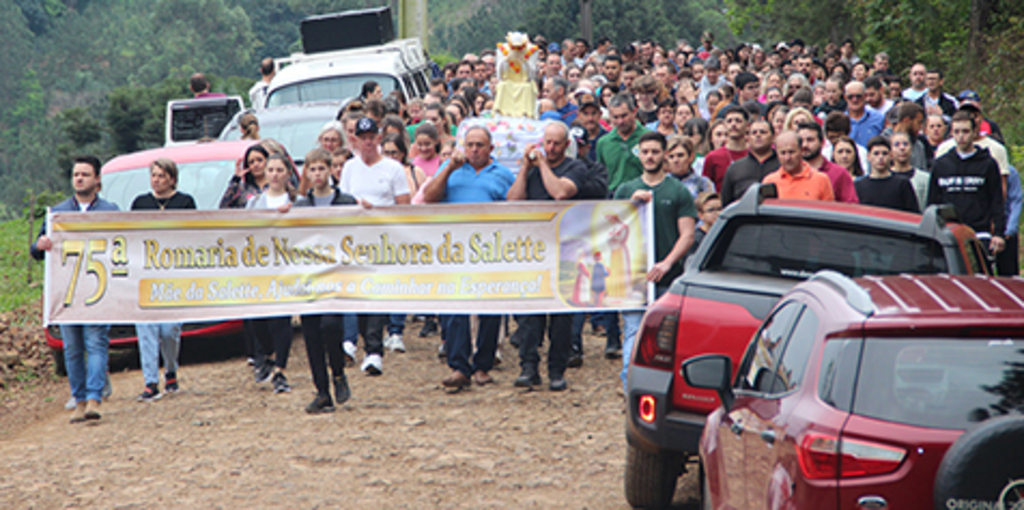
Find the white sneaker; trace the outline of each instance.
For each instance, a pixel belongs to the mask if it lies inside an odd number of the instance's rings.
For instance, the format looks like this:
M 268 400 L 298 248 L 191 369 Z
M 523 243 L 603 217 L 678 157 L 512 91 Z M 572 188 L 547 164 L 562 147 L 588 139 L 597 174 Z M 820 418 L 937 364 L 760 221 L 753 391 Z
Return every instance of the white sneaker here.
M 406 352 L 406 348 L 402 339 L 402 335 L 396 334 L 390 334 L 384 341 L 384 345 L 388 350 L 402 353 Z
M 355 361 L 355 356 L 357 351 L 357 347 L 355 343 L 345 341 L 342 345 L 345 358 L 346 366 L 350 366 L 354 365 Z
M 378 354 L 370 354 L 365 357 L 360 369 L 368 375 L 377 376 L 382 374 L 382 357 Z
M 73 395 L 66 403 L 64 407 L 67 410 L 75 410 L 77 406 L 77 402 Z

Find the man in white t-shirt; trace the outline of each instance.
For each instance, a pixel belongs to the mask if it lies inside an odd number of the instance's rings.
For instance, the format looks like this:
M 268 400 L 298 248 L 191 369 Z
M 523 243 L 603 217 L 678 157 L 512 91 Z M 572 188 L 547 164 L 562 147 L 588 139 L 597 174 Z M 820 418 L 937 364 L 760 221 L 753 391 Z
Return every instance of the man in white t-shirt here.
M 379 149 L 381 138 L 376 122 L 367 116 L 357 120 L 355 131 L 356 145 L 355 152 L 358 156 L 347 161 L 343 168 L 339 190 L 364 200 L 375 206 L 401 205 L 410 203 L 410 193 L 403 166 L 395 160 L 381 156 Z
M 376 121 L 368 117 L 363 117 L 356 122 L 355 131 L 355 152 L 357 156 L 347 161 L 343 168 L 339 190 L 366 201 L 376 207 L 410 204 L 410 193 L 403 166 L 394 160 L 381 156 L 379 148 L 381 137 Z M 358 314 L 359 330 L 364 339 L 365 357 L 360 369 L 368 375 L 376 376 L 382 374 L 382 358 L 384 350 L 383 329 L 388 323 L 390 314 L 378 314 Z M 348 356 L 354 356 L 355 345 L 347 341 L 343 348 Z

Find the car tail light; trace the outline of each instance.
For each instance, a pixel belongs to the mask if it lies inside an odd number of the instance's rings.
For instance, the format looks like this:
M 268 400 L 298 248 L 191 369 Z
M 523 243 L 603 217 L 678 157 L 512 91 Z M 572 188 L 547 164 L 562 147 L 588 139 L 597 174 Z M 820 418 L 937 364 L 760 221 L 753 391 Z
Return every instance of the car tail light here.
M 656 418 L 656 404 L 657 402 L 655 397 L 651 395 L 642 395 L 639 400 L 638 409 L 639 418 L 646 423 L 653 423 Z
M 885 474 L 897 470 L 906 456 L 905 449 L 882 444 L 846 438 L 841 439 L 832 435 L 812 433 L 804 436 L 797 449 L 797 457 L 803 474 L 809 479 L 822 479 L 849 478 Z
M 677 333 L 679 321 L 679 313 L 674 309 L 655 308 L 649 310 L 640 331 L 640 335 L 635 363 L 650 367 L 671 370 L 674 359 Z

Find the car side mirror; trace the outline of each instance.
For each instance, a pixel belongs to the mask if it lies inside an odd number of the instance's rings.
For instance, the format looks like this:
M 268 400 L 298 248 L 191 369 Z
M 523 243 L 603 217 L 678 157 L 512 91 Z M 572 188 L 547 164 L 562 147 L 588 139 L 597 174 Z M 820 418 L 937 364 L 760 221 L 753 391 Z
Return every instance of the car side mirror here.
M 731 360 L 728 356 L 719 354 L 712 354 L 695 357 L 687 360 L 681 366 L 682 375 L 686 383 L 690 386 L 696 388 L 716 390 L 725 408 L 730 408 L 734 398 L 732 390 L 731 379 L 732 372 L 731 365 Z

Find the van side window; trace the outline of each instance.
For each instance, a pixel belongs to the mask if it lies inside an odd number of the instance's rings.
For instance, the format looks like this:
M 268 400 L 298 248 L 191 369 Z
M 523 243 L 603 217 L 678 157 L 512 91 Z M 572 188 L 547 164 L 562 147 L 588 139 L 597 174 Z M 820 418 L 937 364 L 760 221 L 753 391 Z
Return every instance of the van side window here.
M 429 83 L 425 75 L 425 71 L 422 70 L 414 72 L 413 77 L 417 86 L 417 91 L 416 93 L 417 97 L 422 96 L 429 92 Z

